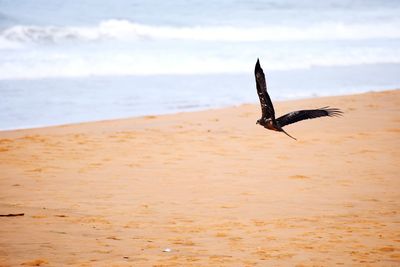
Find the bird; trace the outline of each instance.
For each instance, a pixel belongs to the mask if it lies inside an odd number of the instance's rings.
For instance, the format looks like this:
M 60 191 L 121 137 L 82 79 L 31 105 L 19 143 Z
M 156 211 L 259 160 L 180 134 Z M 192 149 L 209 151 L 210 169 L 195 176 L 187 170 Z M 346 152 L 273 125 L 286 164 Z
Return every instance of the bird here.
M 267 88 L 265 76 L 262 68 L 261 67 L 259 59 L 257 59 L 254 72 L 255 73 L 255 77 L 257 92 L 260 102 L 262 114 L 261 118 L 257 120 L 256 124 L 258 124 L 269 130 L 271 130 L 285 133 L 286 135 L 295 140 L 298 140 L 287 133 L 283 128 L 284 126 L 304 120 L 309 119 L 317 118 L 326 116 L 331 117 L 337 117 L 342 116 L 343 112 L 337 108 L 331 108 L 328 106 L 316 109 L 300 110 L 291 112 L 284 115 L 278 118 L 275 117 L 275 111 L 270 97 L 267 92 Z

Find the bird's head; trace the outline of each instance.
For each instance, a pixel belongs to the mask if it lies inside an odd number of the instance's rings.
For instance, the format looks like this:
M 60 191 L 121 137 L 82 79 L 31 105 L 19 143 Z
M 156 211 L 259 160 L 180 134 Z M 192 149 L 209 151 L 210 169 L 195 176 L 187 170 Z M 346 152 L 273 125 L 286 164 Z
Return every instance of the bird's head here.
M 261 120 L 262 119 L 258 119 L 256 122 L 256 124 L 260 124 Z

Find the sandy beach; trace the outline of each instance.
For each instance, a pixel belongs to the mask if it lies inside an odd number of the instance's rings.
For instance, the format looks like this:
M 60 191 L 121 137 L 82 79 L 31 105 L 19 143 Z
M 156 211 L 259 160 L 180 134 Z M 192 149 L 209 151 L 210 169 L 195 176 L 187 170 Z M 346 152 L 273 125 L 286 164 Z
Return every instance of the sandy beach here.
M 330 106 L 342 109 L 345 115 L 340 118 L 323 118 L 296 123 L 285 128 L 297 141 L 292 140 L 282 133 L 268 131 L 255 123 L 260 116 L 259 104 L 250 104 L 216 110 L 86 123 L 44 128 L 0 132 L 0 210 L 2 215 L 24 213 L 24 216 L 0 217 L 0 266 L 285 266 L 400 266 L 400 90 L 319 98 L 274 103 L 278 116 L 293 110 Z

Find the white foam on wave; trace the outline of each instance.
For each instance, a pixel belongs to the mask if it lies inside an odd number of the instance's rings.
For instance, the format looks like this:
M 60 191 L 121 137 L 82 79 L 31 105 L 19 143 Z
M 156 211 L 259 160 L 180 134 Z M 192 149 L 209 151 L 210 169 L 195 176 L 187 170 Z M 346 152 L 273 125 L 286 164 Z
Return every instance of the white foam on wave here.
M 248 72 L 253 66 L 255 58 L 260 57 L 263 61 L 263 65 L 268 70 L 306 69 L 315 66 L 343 66 L 365 64 L 400 63 L 400 49 L 398 45 L 400 38 L 400 30 L 392 28 L 397 23 L 369 25 L 345 25 L 338 23 L 328 23 L 317 25 L 311 25 L 305 28 L 284 26 L 266 26 L 255 28 L 224 26 L 179 27 L 165 26 L 154 26 L 134 23 L 126 20 L 104 20 L 96 26 L 89 27 L 17 26 L 11 27 L 0 32 L 0 79 L 32 79 L 52 77 L 72 77 L 98 75 L 204 74 Z
M 0 50 L 1 44 L 5 41 L 12 42 L 27 43 L 32 42 L 39 43 L 44 42 L 57 43 L 67 41 L 94 41 L 105 40 L 136 41 L 142 39 L 168 39 L 202 41 L 245 42 L 268 41 L 280 41 L 321 40 L 352 40 L 375 39 L 383 38 L 390 39 L 395 39 L 400 38 L 400 21 L 387 23 L 385 22 L 370 24 L 345 24 L 337 22 L 329 22 L 305 26 L 296 26 L 268 25 L 257 27 L 212 26 L 173 27 L 175 26 L 158 26 L 135 23 L 125 20 L 118 20 L 113 19 L 102 21 L 97 26 L 75 27 L 34 26 L 26 25 L 19 25 L 8 28 L 0 32 Z
M 172 60 L 168 58 L 147 58 L 136 55 L 131 56 L 125 55 L 100 55 L 92 57 L 87 57 L 80 55 L 59 55 L 55 54 L 44 59 L 33 59 L 21 62 L 10 62 L 0 63 L 0 80 L 19 79 L 37 79 L 57 77 L 113 76 L 130 75 L 169 75 L 177 74 L 181 75 L 194 74 L 242 73 L 249 73 L 253 68 L 256 57 L 250 57 L 244 60 L 236 59 L 211 58 L 189 57 L 178 60 Z M 384 64 L 400 64 L 400 59 L 394 60 L 387 57 L 383 58 L 378 56 L 367 58 L 337 58 L 333 57 L 320 58 L 314 57 L 309 59 L 305 58 L 293 59 L 285 58 L 279 59 L 275 59 L 267 57 L 262 58 L 263 66 L 266 71 L 279 70 L 295 70 L 335 66 L 339 67 L 359 65 Z

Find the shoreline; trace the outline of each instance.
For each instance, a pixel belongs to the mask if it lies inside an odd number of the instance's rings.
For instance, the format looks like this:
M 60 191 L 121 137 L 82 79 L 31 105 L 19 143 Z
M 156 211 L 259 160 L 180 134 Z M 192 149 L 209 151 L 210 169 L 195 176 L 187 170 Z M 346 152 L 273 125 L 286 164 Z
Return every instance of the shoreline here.
M 294 141 L 282 133 L 269 131 L 255 124 L 260 115 L 259 104 L 248 104 L 220 109 L 64 125 L 60 126 L 0 132 L 0 215 L 25 214 L 21 216 L 3 216 L 0 220 L 0 266 L 7 266 L 237 266 L 329 266 L 333 265 L 356 266 L 392 266 L 400 264 L 400 182 L 398 178 L 400 157 L 400 89 L 351 95 L 273 102 L 277 116 L 296 110 L 329 106 L 342 109 L 345 113 L 339 118 L 321 118 L 299 122 L 284 128 L 299 141 Z
M 51 125 L 61 125 L 79 122 L 86 122 L 150 115 L 171 114 L 184 111 L 190 111 L 191 107 L 201 110 L 251 103 L 257 104 L 258 100 L 254 84 L 254 76 L 249 72 L 239 74 L 178 75 L 128 76 L 102 76 L 65 79 L 58 79 L 0 81 L 1 97 L 3 101 L 0 127 L 4 130 L 34 128 Z M 312 97 L 345 95 L 373 91 L 383 91 L 398 87 L 400 80 L 398 74 L 400 70 L 400 64 L 380 64 L 369 66 L 310 67 L 310 69 L 274 70 L 266 70 L 270 96 L 274 102 L 284 100 L 302 99 Z M 254 67 L 251 63 L 249 70 Z
M 7 129 L 0 129 L 0 134 L 4 132 L 25 131 L 33 130 L 38 129 L 43 129 L 57 127 L 65 127 L 69 126 L 86 124 L 95 123 L 101 123 L 115 121 L 124 120 L 141 119 L 139 118 L 153 117 L 172 116 L 184 113 L 193 113 L 210 111 L 214 111 L 218 112 L 220 110 L 239 107 L 243 106 L 254 105 L 256 106 L 260 104 L 258 103 L 243 103 L 235 105 L 223 106 L 222 107 L 206 108 L 207 107 L 201 108 L 201 107 L 197 110 L 188 110 L 180 111 L 176 112 L 172 111 L 170 113 L 154 114 L 150 114 L 134 116 L 130 116 L 126 117 L 105 119 L 84 121 L 80 121 L 62 124 L 53 125 L 33 126 L 32 127 L 28 126 L 27 127 L 21 126 L 21 128 Z M 291 99 L 279 100 L 273 101 L 274 105 L 278 105 L 282 103 L 288 102 L 299 101 L 305 101 L 315 99 L 321 99 L 335 97 L 354 96 L 366 94 L 385 92 L 390 92 L 400 90 L 400 89 L 383 89 L 381 90 L 370 90 L 366 92 L 356 93 L 357 94 L 352 93 L 335 95 L 321 96 L 299 98 Z M 317 107 L 308 107 L 311 108 L 319 108 Z

